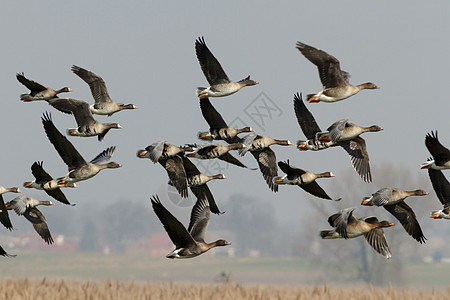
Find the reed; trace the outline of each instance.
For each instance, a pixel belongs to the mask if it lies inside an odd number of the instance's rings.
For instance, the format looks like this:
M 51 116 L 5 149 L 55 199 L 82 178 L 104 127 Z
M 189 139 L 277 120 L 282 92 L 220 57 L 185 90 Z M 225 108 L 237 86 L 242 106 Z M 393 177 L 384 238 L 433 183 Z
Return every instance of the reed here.
M 41 300 L 104 299 L 157 299 L 161 300 L 190 299 L 259 299 L 264 300 L 281 299 L 286 300 L 293 299 L 297 300 L 310 299 L 319 300 L 323 299 L 332 300 L 344 299 L 365 300 L 387 300 L 391 299 L 400 300 L 411 299 L 415 300 L 440 299 L 450 299 L 450 289 L 442 290 L 425 290 L 398 288 L 388 286 L 384 288 L 369 286 L 352 287 L 348 286 L 299 286 L 277 285 L 244 285 L 231 283 L 215 284 L 203 284 L 160 282 L 136 282 L 109 280 L 93 281 L 71 280 L 51 280 L 45 278 L 41 280 L 21 279 L 1 279 L 0 284 L 0 300 Z

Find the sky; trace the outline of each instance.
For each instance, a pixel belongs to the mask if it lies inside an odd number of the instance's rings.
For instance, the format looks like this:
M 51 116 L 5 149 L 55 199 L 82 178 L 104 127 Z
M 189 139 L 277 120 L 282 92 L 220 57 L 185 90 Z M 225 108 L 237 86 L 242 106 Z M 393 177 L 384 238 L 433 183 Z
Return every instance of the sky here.
M 218 59 L 230 78 L 236 81 L 249 75 L 261 84 L 245 88 L 230 97 L 210 99 L 227 123 L 249 125 L 260 134 L 294 142 L 304 137 L 297 123 L 293 109 L 293 94 L 299 92 L 306 94 L 321 91 L 321 85 L 317 70 L 295 47 L 297 40 L 322 49 L 340 59 L 342 69 L 353 74 L 349 82 L 356 84 L 371 81 L 380 86 L 380 90 L 367 90 L 338 103 L 306 104 L 323 131 L 336 120 L 346 118 L 361 126 L 380 125 L 384 131 L 365 134 L 365 138 L 372 166 L 383 164 L 407 167 L 414 178 L 422 171 L 418 166 L 430 156 L 424 144 L 425 133 L 438 129 L 441 143 L 450 148 L 448 81 L 450 40 L 446 31 L 450 26 L 448 2 L 397 1 L 393 2 L 365 3 L 358 1 L 315 1 L 306 3 L 287 1 L 197 1 L 193 2 L 111 1 L 68 2 L 44 1 L 9 1 L 0 12 L 2 35 L 0 85 L 2 89 L 3 107 L 0 113 L 2 139 L 0 184 L 4 186 L 21 186 L 24 181 L 33 179 L 30 168 L 34 161 L 44 161 L 44 167 L 54 178 L 66 175 L 67 168 L 45 135 L 41 122 L 43 112 L 50 111 L 55 124 L 61 132 L 76 125 L 74 118 L 56 111 L 44 102 L 22 103 L 18 96 L 28 90 L 15 79 L 15 73 L 24 72 L 25 76 L 55 89 L 67 86 L 74 91 L 64 95 L 94 103 L 87 84 L 69 70 L 73 64 L 93 71 L 105 80 L 111 96 L 116 102 L 136 104 L 137 110 L 120 112 L 111 117 L 95 116 L 101 122 L 118 122 L 124 129 L 110 131 L 101 143 L 95 138 L 68 137 L 86 160 L 90 160 L 109 146 L 117 146 L 112 160 L 124 165 L 121 169 L 103 171 L 94 178 L 78 184 L 79 188 L 64 191 L 69 200 L 78 205 L 69 208 L 59 204 L 54 209 L 88 210 L 92 207 L 118 200 L 148 202 L 151 215 L 149 196 L 167 191 L 167 175 L 161 166 L 136 157 L 136 151 L 162 139 L 176 145 L 197 142 L 197 131 L 208 130 L 207 122 L 202 117 L 195 91 L 196 87 L 208 85 L 195 56 L 194 42 L 198 37 L 203 36 L 209 48 Z M 285 225 L 298 224 L 298 220 L 312 209 L 305 200 L 309 196 L 297 187 L 281 186 L 278 193 L 270 192 L 259 171 L 201 161 L 207 174 L 217 173 L 218 166 L 229 179 L 209 184 L 219 206 L 237 193 L 259 198 L 262 205 L 272 205 L 277 218 Z M 351 165 L 347 153 L 338 148 L 312 153 L 299 151 L 294 147 L 271 146 L 279 160 L 290 160 L 292 165 L 315 172 L 333 171 L 337 178 L 320 180 L 320 184 L 326 191 Z M 165 205 L 186 223 L 191 208 L 179 207 L 166 201 Z M 380 188 L 382 172 L 372 174 L 373 183 L 369 184 L 374 192 Z M 50 200 L 43 192 L 23 189 L 25 194 L 44 200 Z M 249 153 L 241 160 L 250 167 L 257 167 L 256 160 Z M 358 206 L 362 195 L 355 195 L 353 199 L 343 199 L 350 206 Z M 420 187 L 410 185 L 398 187 L 404 189 L 415 189 Z M 5 200 L 11 200 L 15 195 L 5 195 Z M 433 193 L 436 208 L 441 207 Z

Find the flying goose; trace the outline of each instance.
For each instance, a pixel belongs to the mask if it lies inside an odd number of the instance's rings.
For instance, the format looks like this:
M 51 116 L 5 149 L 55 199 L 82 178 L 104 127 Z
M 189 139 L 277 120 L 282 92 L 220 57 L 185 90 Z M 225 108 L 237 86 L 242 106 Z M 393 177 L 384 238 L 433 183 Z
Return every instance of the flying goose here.
M 228 151 L 242 149 L 248 147 L 241 143 L 236 143 L 228 146 L 219 144 L 213 144 L 205 146 L 200 148 L 196 151 L 192 153 L 186 154 L 187 157 L 191 157 L 199 159 L 210 159 L 217 158 L 219 159 L 243 168 L 248 168 Z
M 23 74 L 17 73 L 16 76 L 17 80 L 25 86 L 30 90 L 30 94 L 21 94 L 20 99 L 25 102 L 28 102 L 42 100 L 49 100 L 53 98 L 57 98 L 57 94 L 64 92 L 69 92 L 73 91 L 70 88 L 66 87 L 56 90 L 46 87 L 32 80 L 27 79 Z
M 431 217 L 435 219 L 450 219 L 450 183 L 445 177 L 442 171 L 429 168 L 428 172 L 430 180 L 438 198 L 443 205 L 443 209 L 431 212 Z
M 42 213 L 36 206 L 41 205 L 54 205 L 54 203 L 50 201 L 41 201 L 31 197 L 19 196 L 9 202 L 5 204 L 7 210 L 14 210 L 19 216 L 23 215 L 27 220 L 31 222 L 33 226 L 36 231 L 47 244 L 53 244 L 53 239 L 48 228 L 45 217 Z
M 110 159 L 114 152 L 115 146 L 110 147 L 102 152 L 89 162 L 86 161 L 67 138 L 59 132 L 53 123 L 49 113 L 44 113 L 42 119 L 43 126 L 47 136 L 64 162 L 65 162 L 68 167 L 69 173 L 63 178 L 58 179 L 58 184 L 62 184 L 67 182 L 72 183 L 88 179 L 94 176 L 104 169 L 109 168 L 119 168 L 122 166 L 115 162 L 110 162 L 106 164 L 99 164 Z
M 285 146 L 290 145 L 294 145 L 288 140 L 279 140 L 271 138 L 267 136 L 259 135 L 255 133 L 251 133 L 245 137 L 243 143 L 244 145 L 250 145 L 246 148 L 238 150 L 240 155 L 243 156 L 248 151 L 250 151 L 257 161 L 261 172 L 264 178 L 270 189 L 274 192 L 278 192 L 278 185 L 274 184 L 273 179 L 274 177 L 278 176 L 278 172 L 275 152 L 269 146 L 276 144 Z
M 209 88 L 202 87 L 198 87 L 196 91 L 197 96 L 201 98 L 210 97 L 221 97 L 233 94 L 240 90 L 242 87 L 256 85 L 258 82 L 251 80 L 250 76 L 237 82 L 230 80 L 222 68 L 218 61 L 207 47 L 203 37 L 196 39 L 195 46 L 196 54 L 202 70 L 210 86 Z
M 329 148 L 335 146 L 341 146 L 347 152 L 350 157 L 351 162 L 354 169 L 364 181 L 368 182 L 372 181 L 370 169 L 369 158 L 366 146 L 365 140 L 359 136 L 349 140 L 334 142 L 328 139 L 325 134 L 321 131 L 314 118 L 303 102 L 302 94 L 294 94 L 294 110 L 299 124 L 303 132 L 308 140 L 305 141 L 301 140 L 297 141 L 297 148 L 301 151 L 306 151 L 308 150 L 317 151 Z M 321 141 L 318 136 L 322 134 L 323 136 Z
M 47 101 L 48 103 L 56 109 L 64 113 L 73 114 L 77 123 L 78 127 L 76 128 L 71 128 L 67 129 L 67 134 L 74 136 L 87 137 L 98 136 L 99 141 L 103 140 L 103 139 L 110 129 L 121 129 L 122 127 L 117 123 L 101 123 L 94 119 L 90 109 L 88 103 L 84 101 L 70 98 L 58 98 Z
M 228 143 L 231 144 L 240 142 L 240 139 L 237 135 L 241 133 L 255 131 L 250 127 L 246 127 L 239 129 L 235 129 L 228 126 L 218 111 L 214 107 L 211 103 L 208 97 L 200 99 L 200 106 L 202 114 L 204 118 L 210 127 L 209 131 L 203 132 L 198 132 L 198 138 L 204 140 L 224 140 Z
M 383 221 L 379 222 L 375 216 L 371 216 L 363 218 L 356 219 L 352 214 L 355 208 L 348 208 L 342 210 L 328 218 L 329 225 L 336 229 L 330 230 L 326 230 L 320 231 L 320 236 L 324 239 L 328 239 L 345 238 L 343 239 L 354 238 L 363 235 L 368 243 L 372 246 L 373 249 L 388 259 L 392 257 L 391 253 L 384 234 L 383 228 L 394 226 L 394 224 L 387 221 Z
M 308 94 L 307 98 L 309 102 L 334 102 L 342 100 L 354 95 L 363 89 L 379 89 L 379 87 L 371 82 L 364 83 L 356 86 L 351 85 L 348 80 L 352 76 L 348 73 L 341 70 L 339 60 L 322 50 L 316 48 L 305 44 L 301 42 L 297 42 L 297 49 L 312 63 L 317 66 L 321 82 L 324 89 L 316 94 Z
M 155 213 L 160 220 L 174 245 L 175 245 L 175 249 L 165 257 L 172 259 L 191 258 L 206 252 L 210 249 L 219 246 L 223 246 L 230 245 L 230 243 L 224 240 L 220 240 L 210 243 L 206 243 L 204 240 L 205 233 L 210 219 L 210 209 L 208 200 L 203 197 L 199 198 L 192 209 L 190 222 L 187 230 L 161 203 L 157 195 L 151 198 L 152 207 Z
M 383 188 L 374 193 L 370 197 L 366 197 L 362 200 L 361 205 L 370 206 L 376 205 L 377 206 L 382 206 L 400 221 L 407 233 L 420 243 L 425 243 L 426 239 L 418 222 L 415 214 L 411 207 L 407 205 L 404 201 L 408 196 L 423 196 L 429 194 L 420 189 L 412 191 L 406 191 L 395 188 Z
M 108 92 L 105 81 L 101 77 L 94 73 L 89 70 L 73 65 L 71 69 L 73 73 L 77 75 L 84 81 L 89 85 L 92 95 L 95 101 L 95 103 L 89 107 L 93 114 L 104 115 L 110 116 L 119 111 L 126 109 L 137 109 L 136 105 L 130 104 L 125 105 L 121 103 L 117 103 L 112 100 Z
M 450 169 L 450 150 L 442 145 L 439 141 L 437 132 L 432 132 L 427 134 L 425 138 L 425 144 L 427 148 L 431 154 L 434 160 L 430 160 L 425 163 L 421 165 L 421 169 L 429 169 L 431 168 L 437 170 Z
M 23 186 L 27 188 L 34 188 L 40 190 L 44 190 L 48 195 L 61 202 L 67 205 L 71 205 L 70 203 L 60 188 L 67 187 L 75 188 L 78 186 L 72 182 L 68 182 L 60 184 L 47 173 L 43 168 L 43 162 L 34 162 L 31 167 L 32 173 L 36 180 L 24 182 Z
M 315 180 L 318 178 L 323 178 L 336 177 L 332 172 L 326 172 L 318 174 L 314 173 L 290 166 L 289 161 L 285 162 L 279 160 L 278 165 L 280 168 L 286 175 L 282 177 L 277 177 L 279 176 L 273 178 L 273 183 L 277 185 L 281 185 L 285 184 L 292 185 L 296 185 L 300 187 L 307 192 L 315 196 L 320 198 L 332 200 L 323 189 L 319 186 Z
M 191 145 L 180 147 L 168 143 L 164 140 L 161 140 L 150 145 L 143 149 L 138 150 L 136 155 L 140 158 L 147 158 L 151 160 L 155 163 L 159 162 L 165 169 L 173 186 L 174 186 L 183 198 L 188 196 L 187 186 L 188 188 L 186 173 L 183 165 L 183 161 L 180 155 L 186 151 L 194 151 L 198 149 Z
M 190 189 L 197 199 L 204 198 L 208 200 L 211 211 L 216 214 L 220 214 L 220 211 L 210 190 L 207 184 L 209 181 L 217 179 L 228 179 L 224 174 L 218 174 L 210 176 L 203 173 L 199 171 L 197 167 L 185 156 L 182 156 L 183 167 L 185 171 L 186 175 L 187 184 Z

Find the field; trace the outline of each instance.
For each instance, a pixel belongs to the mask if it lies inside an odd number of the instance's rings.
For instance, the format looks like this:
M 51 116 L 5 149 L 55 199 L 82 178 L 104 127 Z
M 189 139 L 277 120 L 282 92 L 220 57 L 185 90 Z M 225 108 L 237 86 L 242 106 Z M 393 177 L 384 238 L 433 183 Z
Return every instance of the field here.
M 48 280 L 8 279 L 0 281 L 0 300 L 30 299 L 37 300 L 43 299 L 47 300 L 60 299 L 70 300 L 75 299 L 194 299 L 212 299 L 216 298 L 225 299 L 281 299 L 285 300 L 292 299 L 313 299 L 317 300 L 324 299 L 362 299 L 366 300 L 377 299 L 389 300 L 414 299 L 422 300 L 433 299 L 450 299 L 450 290 L 440 291 L 403 289 L 390 287 L 386 288 L 375 288 L 371 286 L 364 288 L 325 286 L 314 286 L 310 287 L 279 285 L 246 285 L 225 283 L 221 284 L 194 284 L 151 282 L 133 282 L 106 280 L 98 281 L 60 280 Z
M 139 299 L 211 299 L 219 294 L 221 299 L 414 299 L 450 299 L 449 280 L 449 266 L 445 264 L 412 264 L 404 266 L 404 285 L 389 284 L 378 287 L 366 284 L 361 280 L 356 280 L 351 265 L 345 266 L 345 272 L 340 274 L 329 264 L 319 265 L 303 259 L 295 258 L 237 258 L 206 256 L 189 260 L 170 260 L 163 257 L 152 257 L 146 254 L 113 254 L 105 255 L 97 253 L 20 253 L 16 258 L 0 259 L 0 299 Z

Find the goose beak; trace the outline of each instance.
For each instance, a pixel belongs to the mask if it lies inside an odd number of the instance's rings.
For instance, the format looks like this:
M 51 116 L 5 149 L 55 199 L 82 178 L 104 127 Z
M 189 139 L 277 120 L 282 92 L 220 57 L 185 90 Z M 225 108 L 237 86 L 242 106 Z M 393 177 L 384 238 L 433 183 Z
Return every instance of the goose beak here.
M 429 193 L 427 192 L 422 193 L 425 195 L 429 195 Z
M 229 242 L 225 242 L 225 245 L 231 245 L 231 243 Z
M 185 155 L 188 157 L 195 157 L 195 153 L 190 153 Z
M 433 218 L 438 219 L 440 218 L 440 212 L 434 212 L 436 213 L 431 213 L 433 214 L 429 217 Z
M 27 183 L 26 183 L 22 186 L 29 188 L 31 187 L 32 183 L 33 182 L 29 182 Z M 20 192 L 19 190 L 18 192 Z
M 201 99 L 205 99 L 208 98 L 208 94 L 206 92 L 204 93 L 199 95 L 200 100 Z
M 423 165 L 422 164 L 421 169 L 431 169 L 431 165 L 429 164 L 425 165 Z
M 388 224 L 391 226 L 392 226 L 396 225 L 393 223 Z
M 361 203 L 361 205 L 368 206 L 373 206 L 372 202 L 369 200 L 363 200 Z
M 330 177 L 336 177 L 336 175 L 331 172 L 330 173 Z
M 147 151 L 143 151 L 137 155 L 139 156 L 137 157 L 142 157 L 146 155 L 148 152 Z
M 210 135 L 208 134 L 203 134 L 205 135 L 201 135 L 200 138 L 201 139 L 206 138 Z
M 19 189 L 17 189 L 17 193 L 21 193 L 23 192 Z

